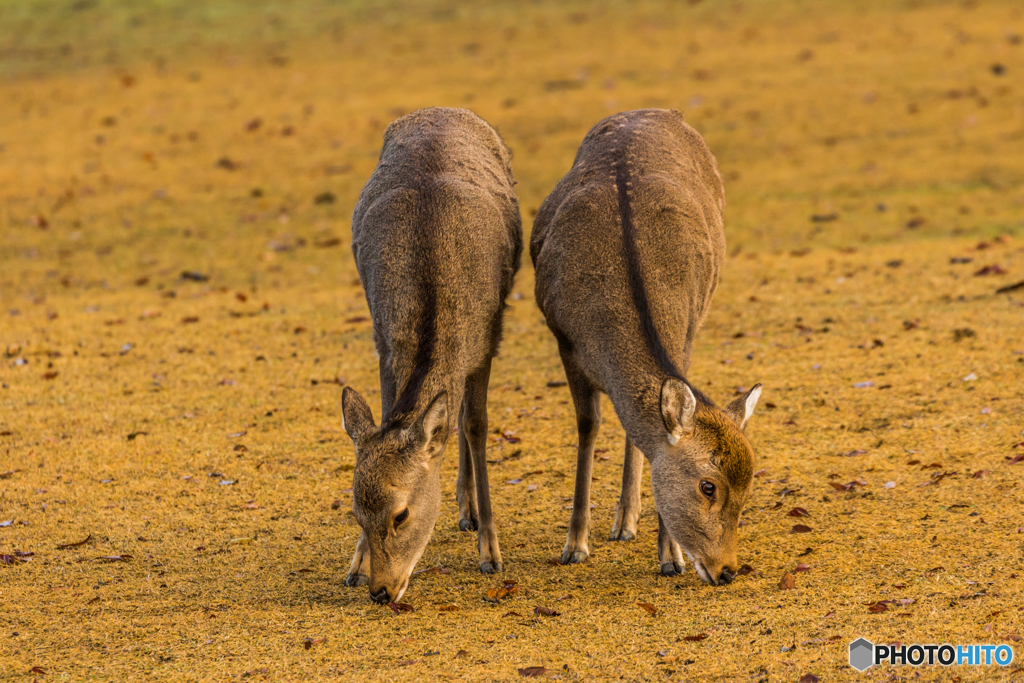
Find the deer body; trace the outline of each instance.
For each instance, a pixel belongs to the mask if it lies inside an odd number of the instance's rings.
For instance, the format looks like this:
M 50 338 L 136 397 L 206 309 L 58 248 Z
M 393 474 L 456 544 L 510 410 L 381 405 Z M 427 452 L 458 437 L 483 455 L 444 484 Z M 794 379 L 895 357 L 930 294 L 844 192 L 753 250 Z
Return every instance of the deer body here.
M 357 457 L 353 486 L 355 515 L 363 530 L 348 574 L 348 585 L 369 584 L 371 596 L 379 602 L 398 601 L 429 539 L 440 508 L 440 458 L 457 424 L 460 462 L 457 488 L 461 530 L 477 529 L 481 572 L 501 571 L 501 555 L 490 504 L 485 448 L 487 428 L 486 396 L 491 364 L 500 340 L 505 301 L 520 263 L 522 244 L 521 220 L 514 190 L 508 150 L 496 132 L 474 113 L 464 109 L 430 108 L 397 119 L 387 128 L 379 164 L 364 188 L 353 213 L 353 252 L 372 316 L 379 361 L 382 414 L 380 427 L 375 425 L 368 404 L 350 387 L 343 391 L 342 404 L 345 427 L 355 444 Z
M 585 137 L 572 167 L 542 204 L 535 220 L 530 249 L 536 272 L 536 299 L 556 339 L 576 410 L 579 439 L 575 496 L 563 563 L 582 562 L 589 556 L 589 498 L 594 442 L 600 422 L 599 392 L 607 393 L 626 432 L 623 486 L 612 539 L 634 539 L 640 510 L 640 479 L 644 455 L 650 460 L 655 501 L 659 516 L 659 552 L 662 574 L 673 575 L 684 570 L 683 552 L 689 554 L 701 579 L 711 584 L 730 582 L 736 569 L 736 536 L 739 512 L 751 488 L 753 453 L 742 431 L 760 395 L 759 385 L 722 410 L 686 382 L 694 336 L 706 315 L 726 252 L 723 227 L 724 191 L 716 163 L 704 140 L 675 111 L 651 109 L 621 113 L 600 121 Z

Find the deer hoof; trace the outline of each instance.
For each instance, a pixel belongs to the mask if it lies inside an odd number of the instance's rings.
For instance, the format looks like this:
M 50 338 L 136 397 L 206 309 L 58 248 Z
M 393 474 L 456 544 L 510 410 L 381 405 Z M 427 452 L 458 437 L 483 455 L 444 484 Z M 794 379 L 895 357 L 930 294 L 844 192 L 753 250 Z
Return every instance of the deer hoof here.
M 501 572 L 503 569 L 503 565 L 500 563 L 493 563 L 489 561 L 485 561 L 480 563 L 479 567 L 482 574 L 492 574 L 496 572 Z
M 571 551 L 567 550 L 563 552 L 563 554 L 561 559 L 562 565 L 584 563 L 588 558 L 590 553 L 580 550 Z
M 636 534 L 632 531 L 627 529 L 617 531 L 613 530 L 610 540 L 613 541 L 631 541 L 636 538 Z
M 368 577 L 363 574 L 349 574 L 346 579 L 346 585 L 350 587 L 355 587 L 367 585 L 369 581 Z
M 478 524 L 476 520 L 468 519 L 461 519 L 459 522 L 459 529 L 464 532 L 469 531 L 478 531 Z
M 662 563 L 660 567 L 660 574 L 667 577 L 671 577 L 683 574 L 685 571 L 685 567 L 670 561 Z

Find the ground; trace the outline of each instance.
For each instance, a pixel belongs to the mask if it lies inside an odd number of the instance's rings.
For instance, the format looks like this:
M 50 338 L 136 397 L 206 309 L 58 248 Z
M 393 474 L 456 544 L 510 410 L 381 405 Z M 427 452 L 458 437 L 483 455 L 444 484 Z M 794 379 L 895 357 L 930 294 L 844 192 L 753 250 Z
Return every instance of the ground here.
M 920 2 L 512 2 L 496 7 L 450 1 L 223 3 L 34 0 L 0 7 L 0 492 L 0 680 L 518 680 L 524 673 L 566 680 L 1024 680 L 1024 333 L 1024 288 L 999 291 L 1024 280 L 1024 8 L 1014 1 Z M 340 426 L 340 384 L 357 388 L 380 414 L 369 316 L 348 246 L 351 209 L 376 160 L 384 127 L 397 115 L 428 105 L 469 106 L 497 127 L 512 149 L 525 226 L 570 162 L 586 129 L 611 112 L 648 106 L 678 107 L 714 150 L 726 181 L 729 254 L 708 320 L 698 337 L 689 379 L 721 404 L 757 381 L 765 390 L 748 430 L 759 470 L 740 531 L 739 560 L 750 569 L 729 586 L 708 588 L 693 575 L 659 577 L 649 482 L 637 541 L 608 543 L 619 485 L 623 433 L 606 399 L 595 476 L 591 558 L 583 566 L 557 566 L 569 513 L 576 433 L 556 349 L 535 304 L 529 258 L 518 276 L 489 395 L 491 482 L 505 563 L 501 576 L 479 575 L 474 535 L 457 531 L 454 443 L 445 458 L 443 514 L 405 598 L 416 610 L 395 615 L 343 581 L 359 530 L 350 513 L 353 446 Z M 876 643 L 1008 644 L 1017 651 L 1009 667 L 878 667 L 860 675 L 847 665 L 847 645 L 861 636 Z M 507 579 L 518 589 L 495 604 L 484 598 Z

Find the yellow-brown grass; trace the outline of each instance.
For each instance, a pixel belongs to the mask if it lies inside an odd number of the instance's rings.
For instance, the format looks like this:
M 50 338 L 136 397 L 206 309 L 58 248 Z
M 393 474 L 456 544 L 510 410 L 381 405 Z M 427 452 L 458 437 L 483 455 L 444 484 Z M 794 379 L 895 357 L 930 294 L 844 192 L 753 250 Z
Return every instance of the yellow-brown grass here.
M 854 678 L 845 660 L 850 640 L 1011 644 L 1019 659 L 1008 669 L 921 670 L 924 678 L 1019 679 L 1024 631 L 1024 462 L 1009 464 L 1024 439 L 1024 290 L 995 295 L 996 288 L 1022 280 L 1024 12 L 1016 2 L 512 4 L 496 8 L 443 4 L 244 6 L 133 10 L 131 6 L 29 3 L 0 11 L 0 176 L 0 523 L 0 554 L 35 553 L 0 566 L 0 678 L 47 680 L 298 680 L 515 680 L 530 665 L 567 680 Z M 532 271 L 527 264 L 518 279 L 490 394 L 492 485 L 506 568 L 519 590 L 496 605 L 482 599 L 501 580 L 477 574 L 475 536 L 456 532 L 454 450 L 445 457 L 445 508 L 420 567 L 451 570 L 417 575 L 405 597 L 417 610 L 397 616 L 343 582 L 358 530 L 349 514 L 353 448 L 340 426 L 339 380 L 360 390 L 380 414 L 370 326 L 348 245 L 350 210 L 375 163 L 384 126 L 399 113 L 434 104 L 471 107 L 499 128 L 511 148 L 526 221 L 569 164 L 586 129 L 609 112 L 645 106 L 677 106 L 709 142 L 726 178 L 729 257 L 689 377 L 720 404 L 758 380 L 766 389 L 748 431 L 761 470 L 740 536 L 740 560 L 756 570 L 724 588 L 658 577 L 650 486 L 636 543 L 608 543 L 620 477 L 622 432 L 607 401 L 595 475 L 592 556 L 584 566 L 555 567 L 568 519 L 576 435 L 568 391 L 546 383 L 563 378 L 554 344 L 532 299 Z M 779 590 L 779 579 L 800 564 L 795 590 Z M 871 613 L 869 602 L 914 599 Z M 538 604 L 561 614 L 534 617 Z

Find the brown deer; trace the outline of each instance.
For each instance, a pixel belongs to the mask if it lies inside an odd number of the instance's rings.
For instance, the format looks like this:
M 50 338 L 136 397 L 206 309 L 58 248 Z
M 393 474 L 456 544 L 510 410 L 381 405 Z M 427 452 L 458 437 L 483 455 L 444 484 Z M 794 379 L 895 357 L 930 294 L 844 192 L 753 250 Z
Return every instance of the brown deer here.
M 493 127 L 466 109 L 428 108 L 397 119 L 387 128 L 379 163 L 363 190 L 353 214 L 353 253 L 371 312 L 379 361 L 382 410 L 381 425 L 376 427 L 368 403 L 353 389 L 346 387 L 341 398 L 344 426 L 356 449 L 353 491 L 354 514 L 362 529 L 346 583 L 350 586 L 367 584 L 376 602 L 397 601 L 407 588 L 411 573 L 428 542 L 440 510 L 440 461 L 447 442 L 458 421 L 459 469 L 457 488 L 460 530 L 478 530 L 479 568 L 484 574 L 502 570 L 502 560 L 491 508 L 486 466 L 487 392 L 492 360 L 500 342 L 505 301 L 520 263 L 522 247 L 521 221 L 507 148 Z
M 737 532 L 739 515 L 752 487 L 753 451 L 743 432 L 761 393 L 758 384 L 721 410 L 686 380 L 694 336 L 704 318 L 717 285 L 725 251 L 722 214 L 725 203 L 723 184 L 713 155 L 699 134 L 674 110 L 648 109 L 617 114 L 600 121 L 586 136 L 569 171 L 542 204 L 535 220 L 530 249 L 536 272 L 536 299 L 557 342 L 575 407 L 579 437 L 573 508 L 562 563 L 581 563 L 589 557 L 590 495 L 594 444 L 600 423 L 600 391 L 608 394 L 626 433 L 622 490 L 611 539 L 635 539 L 639 512 L 643 455 L 650 461 L 653 490 L 659 519 L 658 551 L 662 574 L 671 576 L 684 571 L 683 552 L 689 556 L 700 578 L 711 585 L 731 582 L 737 570 Z

